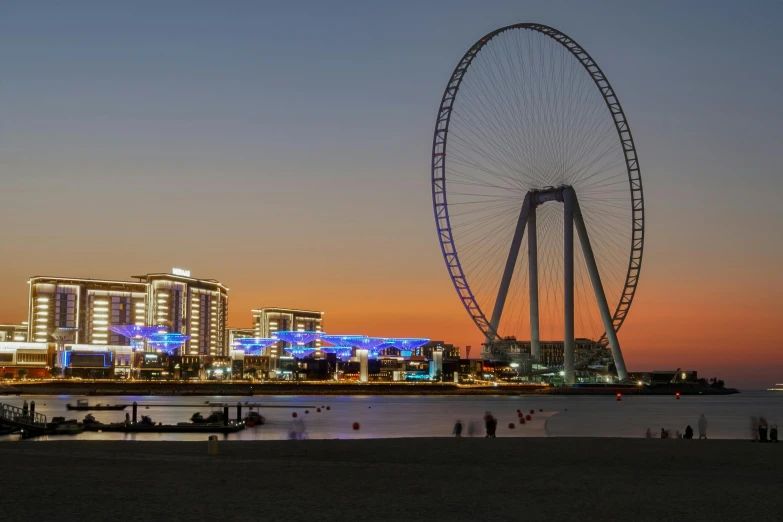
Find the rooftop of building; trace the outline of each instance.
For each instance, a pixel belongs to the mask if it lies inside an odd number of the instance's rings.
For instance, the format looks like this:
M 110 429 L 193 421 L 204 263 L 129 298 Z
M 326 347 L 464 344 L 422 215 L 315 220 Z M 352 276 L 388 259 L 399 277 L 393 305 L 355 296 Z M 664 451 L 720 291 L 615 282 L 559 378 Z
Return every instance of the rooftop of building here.
M 130 285 L 147 286 L 149 279 L 163 279 L 161 278 L 180 280 L 187 282 L 216 285 L 228 291 L 228 287 L 214 279 L 200 279 L 181 275 L 166 273 L 150 273 L 145 275 L 139 275 L 131 276 L 132 279 L 136 279 L 139 281 L 134 281 L 111 279 L 101 279 L 77 277 L 47 276 L 33 276 L 28 281 L 29 285 L 35 282 L 61 281 L 87 283 L 101 283 L 123 285 Z
M 266 307 L 262 308 L 252 309 L 250 313 L 257 313 L 280 312 L 304 313 L 311 314 L 318 314 L 322 315 L 326 312 L 321 311 L 298 309 L 293 308 L 275 307 Z

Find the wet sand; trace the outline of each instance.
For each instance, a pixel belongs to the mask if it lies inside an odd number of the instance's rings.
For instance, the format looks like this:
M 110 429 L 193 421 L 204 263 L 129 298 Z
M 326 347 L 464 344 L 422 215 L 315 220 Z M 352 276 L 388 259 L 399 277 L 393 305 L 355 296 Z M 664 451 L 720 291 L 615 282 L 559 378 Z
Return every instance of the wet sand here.
M 207 442 L 58 441 L 52 442 L 19 441 L 0 444 L 1 480 L 4 520 L 217 520 L 555 520 L 560 519 L 646 521 L 780 520 L 783 504 L 783 445 L 719 440 L 704 441 L 625 439 L 516 439 L 405 439 L 220 442 L 220 456 L 207 456 Z

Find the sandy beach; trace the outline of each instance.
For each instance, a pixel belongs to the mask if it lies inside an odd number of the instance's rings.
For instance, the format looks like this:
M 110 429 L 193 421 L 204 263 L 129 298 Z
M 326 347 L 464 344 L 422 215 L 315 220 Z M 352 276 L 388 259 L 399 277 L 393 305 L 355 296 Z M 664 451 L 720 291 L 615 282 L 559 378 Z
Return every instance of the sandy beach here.
M 554 520 L 561 519 L 651 521 L 780 520 L 783 509 L 783 445 L 732 441 L 704 441 L 625 439 L 518 439 L 434 439 L 318 440 L 302 441 L 220 442 L 220 456 L 207 456 L 207 442 L 56 441 L 44 442 L 25 441 L 0 444 L 3 472 L 0 478 L 4 520 L 57 519 L 137 520 L 142 517 L 158 520 L 347 520 Z

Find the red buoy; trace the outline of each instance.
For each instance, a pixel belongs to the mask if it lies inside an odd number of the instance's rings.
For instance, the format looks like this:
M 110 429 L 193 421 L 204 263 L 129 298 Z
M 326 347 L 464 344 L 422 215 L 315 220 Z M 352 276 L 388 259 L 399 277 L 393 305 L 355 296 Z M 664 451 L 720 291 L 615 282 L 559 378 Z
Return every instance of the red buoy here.
M 539 412 L 543 412 L 543 409 L 539 409 Z
M 321 412 L 321 408 L 317 408 L 316 410 L 317 412 Z
M 292 415 L 293 418 L 296 418 L 297 417 L 297 413 L 295 412 L 293 412 Z
M 522 417 L 520 417 L 519 420 L 519 424 L 525 424 L 525 419 Z
M 359 430 L 360 426 L 361 425 L 357 422 L 354 422 L 352 426 L 353 430 Z
M 522 417 L 523 415 L 519 410 L 518 413 L 518 417 Z
M 515 424 L 513 423 L 509 423 L 508 427 L 510 428 L 508 429 L 513 429 L 515 428 Z
M 519 409 L 515 410 L 518 412 L 516 413 L 521 413 L 521 410 Z
M 617 399 L 617 401 L 621 401 L 622 399 L 621 400 L 622 395 L 621 393 L 617 393 L 616 395 Z
M 527 421 L 533 420 L 531 419 L 533 418 L 529 415 L 528 415 L 525 417 Z
M 530 413 L 531 415 L 535 413 L 536 412 L 532 409 L 531 408 Z
M 326 409 L 329 410 L 330 410 L 330 406 L 327 406 Z
M 305 410 L 305 414 L 309 414 L 309 410 Z

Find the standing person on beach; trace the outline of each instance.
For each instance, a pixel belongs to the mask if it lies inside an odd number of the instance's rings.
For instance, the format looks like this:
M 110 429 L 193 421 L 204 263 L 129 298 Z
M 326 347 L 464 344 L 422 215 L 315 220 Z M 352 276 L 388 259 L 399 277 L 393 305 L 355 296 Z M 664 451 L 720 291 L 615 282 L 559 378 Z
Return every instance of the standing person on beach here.
M 752 416 L 750 420 L 751 440 L 754 441 L 758 441 L 759 433 L 759 422 L 757 417 Z
M 453 430 L 453 435 L 454 433 L 455 437 L 460 438 L 461 436 L 462 431 L 463 427 L 461 420 L 457 420 Z
M 494 418 L 490 412 L 486 410 L 484 418 L 486 431 L 486 438 L 495 437 L 494 429 L 495 422 Z
M 652 434 L 650 428 L 647 428 L 646 433 L 645 435 L 647 439 L 651 439 L 652 438 Z
M 699 418 L 698 421 L 699 439 L 707 439 L 707 429 L 708 423 L 706 418 L 704 414 L 702 413 Z
M 759 426 L 758 430 L 759 440 L 762 442 L 767 442 L 768 422 L 763 416 L 759 418 Z
M 693 430 L 691 426 L 689 425 L 686 426 L 684 438 L 687 439 L 692 439 L 693 437 Z

